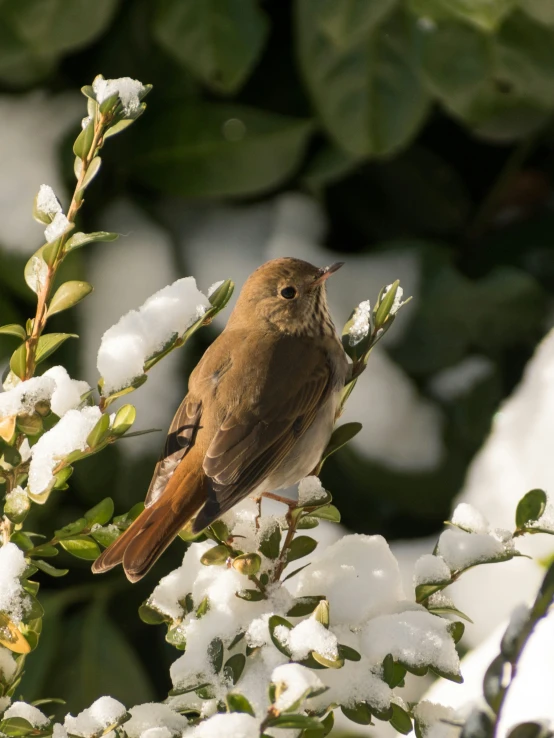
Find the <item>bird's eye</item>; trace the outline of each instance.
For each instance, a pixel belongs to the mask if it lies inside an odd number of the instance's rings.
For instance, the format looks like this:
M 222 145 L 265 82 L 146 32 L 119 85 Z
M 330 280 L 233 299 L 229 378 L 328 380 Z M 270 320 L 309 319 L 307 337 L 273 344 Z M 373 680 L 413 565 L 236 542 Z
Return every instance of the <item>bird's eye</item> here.
M 280 293 L 282 297 L 289 300 L 294 298 L 297 294 L 297 290 L 293 287 L 292 286 L 288 286 L 288 287 L 283 288 Z

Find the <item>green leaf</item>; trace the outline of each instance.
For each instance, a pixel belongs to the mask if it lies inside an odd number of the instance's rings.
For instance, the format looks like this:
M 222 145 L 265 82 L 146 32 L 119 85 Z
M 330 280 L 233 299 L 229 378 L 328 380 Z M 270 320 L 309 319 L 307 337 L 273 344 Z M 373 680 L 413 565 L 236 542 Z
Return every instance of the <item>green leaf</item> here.
M 545 727 L 545 723 L 531 722 L 525 722 L 517 725 L 508 732 L 507 738 L 552 738 L 552 731 Z
M 213 307 L 220 311 L 225 308 L 225 307 L 231 298 L 234 291 L 234 281 L 227 279 L 209 296 L 209 301 Z
M 87 527 L 91 527 L 96 524 L 104 525 L 110 521 L 114 511 L 114 504 L 111 498 L 108 497 L 104 499 L 91 509 L 84 513 L 84 517 L 87 522 Z
M 225 543 L 229 539 L 230 533 L 228 528 L 226 524 L 221 520 L 217 520 L 211 524 L 207 530 L 207 532 L 211 533 L 216 541 L 220 543 Z
M 59 552 L 57 548 L 47 544 L 36 546 L 30 555 L 40 557 L 50 557 L 57 556 Z
M 407 19 L 400 11 L 380 25 L 375 22 L 386 15 L 394 4 L 392 0 L 358 3 L 357 23 L 348 17 L 352 9 L 352 3 L 337 3 L 332 0 L 297 0 L 296 21 L 300 64 L 308 88 L 322 121 L 332 139 L 347 152 L 355 156 L 370 156 L 390 154 L 409 143 L 421 126 L 428 112 L 430 100 L 417 75 Z
M 94 121 L 90 120 L 84 129 L 82 129 L 74 143 L 73 148 L 73 153 L 82 160 L 86 159 L 90 151 L 94 136 Z
M 98 232 L 88 233 L 88 234 L 80 232 L 75 233 L 67 242 L 65 248 L 67 252 L 74 250 L 92 242 L 109 242 L 117 240 L 120 234 L 101 231 Z
M 246 601 L 256 602 L 265 599 L 263 594 L 260 590 L 254 589 L 244 589 L 235 593 L 237 597 Z
M 554 75 L 554 64 L 546 51 L 554 41 L 554 29 L 536 23 L 517 10 L 508 16 L 495 35 L 482 32 L 465 23 L 449 21 L 440 22 L 430 31 L 415 22 L 414 30 L 415 48 L 418 54 L 421 77 L 429 91 L 443 103 L 445 107 L 479 134 L 498 141 L 508 141 L 529 135 L 545 121 L 554 104 L 554 90 L 552 86 Z M 465 60 L 464 64 L 457 63 L 461 57 Z
M 449 18 L 456 18 L 468 23 L 484 31 L 491 32 L 495 31 L 503 20 L 516 6 L 518 0 L 412 0 L 411 8 L 418 16 L 427 18 L 431 20 L 442 21 Z
M 297 536 L 292 541 L 287 551 L 286 558 L 287 564 L 288 564 L 313 552 L 317 546 L 317 541 L 308 536 Z
M 309 730 L 319 731 L 319 735 L 324 735 L 324 728 L 321 722 L 314 718 L 298 714 L 283 714 L 278 717 L 272 718 L 267 722 L 267 727 L 284 729 Z
M 213 90 L 228 93 L 235 92 L 245 81 L 261 54 L 268 31 L 267 21 L 255 0 L 162 0 L 158 4 L 153 30 L 155 38 L 173 57 Z
M 293 606 L 286 613 L 288 617 L 303 617 L 312 613 L 318 605 L 320 601 L 326 599 L 322 594 L 317 596 L 308 596 L 297 598 Z
M 24 342 L 26 338 L 26 333 L 24 328 L 17 324 L 8 324 L 0 327 L 0 334 L 10 335 L 18 338 Z
M 13 353 L 10 359 L 10 370 L 18 377 L 23 380 L 25 378 L 26 368 L 26 359 L 27 355 L 26 344 L 22 343 Z
M 510 669 L 509 665 L 505 660 L 502 655 L 498 655 L 491 663 L 487 669 L 483 681 L 483 694 L 488 704 L 496 714 L 498 713 L 505 695 L 506 689 L 509 684 L 505 682 L 506 668 Z
M 364 725 L 368 725 L 372 724 L 372 713 L 369 705 L 365 702 L 361 702 L 352 707 L 341 706 L 341 710 L 345 717 L 358 724 Z
M 539 23 L 543 25 L 547 25 L 554 26 L 554 5 L 548 0 L 522 0 L 524 1 L 519 3 L 522 10 Z
M 254 711 L 249 701 L 243 695 L 235 693 L 227 693 L 226 700 L 229 712 L 234 713 L 245 713 L 255 717 Z
M 130 404 L 126 404 L 117 411 L 111 430 L 112 435 L 121 436 L 132 426 L 136 418 L 136 410 L 134 406 Z
M 340 523 L 341 519 L 341 515 L 339 510 L 333 505 L 326 505 L 315 510 L 310 512 L 310 516 L 313 517 L 323 519 L 332 522 L 336 523 Z
M 86 518 L 82 517 L 76 521 L 68 524 L 62 528 L 55 531 L 55 537 L 60 540 L 66 538 L 73 537 L 78 534 L 87 527 L 87 522 Z
M 40 560 L 33 560 L 33 562 L 38 569 L 51 576 L 56 578 L 64 576 L 69 572 L 69 569 L 59 569 L 44 561 Z
M 107 547 L 113 543 L 119 536 L 122 532 L 116 527 L 112 525 L 104 528 L 98 528 L 93 531 L 91 531 L 91 535 L 96 542 L 105 547 Z
M 349 646 L 343 644 L 339 644 L 338 649 L 339 653 L 339 657 L 345 660 L 356 662 L 361 661 L 361 655 L 356 650 Z
M 242 653 L 237 653 L 230 657 L 226 662 L 223 668 L 223 674 L 225 678 L 234 685 L 238 682 L 243 672 L 246 662 L 246 657 Z M 233 711 L 241 711 L 239 710 L 230 710 Z
M 448 630 L 452 637 L 455 643 L 458 643 L 461 639 L 463 635 L 465 630 L 465 626 L 462 622 L 458 621 L 453 621 L 448 624 Z
M 56 292 L 50 302 L 48 309 L 48 317 L 72 307 L 86 297 L 93 289 L 89 283 L 82 281 L 68 281 L 61 285 Z
M 73 538 L 68 538 L 61 541 L 60 544 L 66 551 L 77 558 L 92 561 L 96 559 L 101 553 L 97 543 L 91 538 L 85 535 L 83 535 Z
M 392 654 L 388 654 L 383 661 L 383 679 L 388 685 L 392 689 L 402 684 L 406 674 L 406 669 L 393 660 Z
M 151 625 L 158 625 L 170 621 L 170 618 L 149 605 L 148 600 L 139 606 L 138 612 L 140 619 L 145 623 Z
M 110 430 L 109 426 L 110 424 L 110 418 L 108 413 L 104 413 L 97 422 L 93 429 L 89 433 L 86 443 L 89 448 L 94 449 L 102 445 L 103 442 L 108 438 Z
M 547 502 L 547 497 L 545 492 L 540 489 L 533 489 L 527 493 L 519 502 L 516 511 L 516 527 L 519 529 L 525 528 L 528 524 L 536 521 L 543 515 Z
M 362 428 L 362 424 L 358 422 L 351 422 L 338 427 L 333 432 L 331 438 L 322 456 L 323 461 L 341 448 L 360 432 Z
M 92 181 L 96 176 L 100 169 L 102 161 L 99 156 L 95 156 L 88 167 L 87 172 L 83 180 L 80 192 L 90 185 Z
M 392 727 L 398 732 L 405 735 L 409 734 L 413 729 L 412 721 L 408 713 L 404 709 L 394 702 L 391 702 L 392 716 L 389 721 Z
M 261 557 L 255 553 L 248 553 L 237 556 L 233 561 L 233 568 L 245 576 L 253 576 L 259 572 L 261 565 Z
M 214 638 L 210 643 L 207 650 L 209 659 L 213 669 L 216 674 L 220 672 L 223 664 L 223 660 L 224 650 L 223 644 L 220 638 Z
M 291 654 L 289 649 L 275 636 L 275 629 L 279 626 L 283 626 L 289 630 L 293 627 L 291 623 L 284 618 L 273 614 L 268 621 L 268 626 L 271 639 L 276 648 L 282 653 L 290 658 Z
M 225 564 L 230 555 L 228 547 L 222 544 L 220 544 L 209 549 L 201 556 L 200 560 L 203 565 L 208 566 L 215 565 L 220 566 Z
M 78 338 L 77 334 L 55 333 L 51 333 L 49 334 L 43 334 L 39 339 L 37 344 L 36 359 L 36 364 L 38 364 L 46 359 L 53 353 L 69 338 Z
M 247 196 L 266 192 L 280 185 L 293 174 L 299 164 L 313 127 L 310 121 L 295 119 L 245 107 L 212 103 L 186 103 L 180 105 L 166 106 L 148 127 L 144 126 L 140 130 L 132 163 L 137 177 L 146 184 L 163 192 L 177 195 L 203 197 Z

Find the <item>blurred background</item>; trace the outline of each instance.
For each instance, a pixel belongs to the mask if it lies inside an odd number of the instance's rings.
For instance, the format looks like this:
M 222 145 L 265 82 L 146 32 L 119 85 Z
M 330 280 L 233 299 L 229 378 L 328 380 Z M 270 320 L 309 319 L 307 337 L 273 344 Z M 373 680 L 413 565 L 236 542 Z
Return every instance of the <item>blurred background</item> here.
M 154 85 L 145 115 L 124 135 L 107 142 L 102 173 L 88 190 L 79 230 L 113 229 L 124 235 L 115 243 L 90 245 L 67 260 L 64 278 L 86 278 L 96 289 L 79 310 L 51 320 L 51 328 L 78 332 L 80 341 L 67 342 L 55 357 L 76 378 L 97 383 L 96 352 L 104 331 L 158 288 L 191 273 L 204 291 L 216 280 L 232 278 L 239 289 L 247 275 L 265 260 L 282 255 L 298 256 L 321 266 L 340 258 L 346 265 L 328 284 L 336 325 L 343 326 L 355 305 L 398 277 L 413 300 L 374 354 L 344 416 L 364 423 L 363 432 L 324 467 L 323 476 L 350 531 L 382 534 L 392 541 L 437 535 L 464 483 L 469 464 L 489 433 L 500 403 L 514 391 L 534 350 L 553 323 L 554 267 L 553 147 L 554 73 L 554 5 L 551 0 L 196 0 L 2 0 L 0 6 L 0 322 L 21 322 L 34 313 L 33 296 L 23 281 L 23 264 L 41 243 L 41 227 L 31 219 L 32 201 L 41 183 L 51 184 L 65 206 L 74 183 L 72 145 L 87 107 L 78 89 L 100 73 L 109 78 L 129 76 Z M 47 609 L 42 646 L 30 658 L 22 689 L 26 698 L 65 696 L 73 713 L 105 693 L 129 704 L 166 697 L 175 650 L 165 644 L 162 630 L 141 624 L 135 612 L 162 575 L 179 564 L 183 550 L 177 542 L 142 584 L 130 588 L 119 570 L 98 582 L 74 558 L 66 581 L 43 581 Z M 77 466 L 68 492 L 54 494 L 45 509 L 35 509 L 35 529 L 50 533 L 108 494 L 122 513 L 144 497 L 164 434 L 157 433 L 126 441 Z M 214 326 L 200 332 L 194 345 L 164 361 L 130 399 L 139 409 L 137 428 L 166 428 L 186 388 L 188 373 L 226 320 L 228 310 Z M 13 338 L 1 336 L 0 361 L 5 365 L 13 348 Z M 398 544 L 399 557 L 419 550 L 417 542 Z M 528 418 L 520 441 L 529 440 L 534 420 Z M 523 495 L 528 480 L 524 474 L 516 491 Z

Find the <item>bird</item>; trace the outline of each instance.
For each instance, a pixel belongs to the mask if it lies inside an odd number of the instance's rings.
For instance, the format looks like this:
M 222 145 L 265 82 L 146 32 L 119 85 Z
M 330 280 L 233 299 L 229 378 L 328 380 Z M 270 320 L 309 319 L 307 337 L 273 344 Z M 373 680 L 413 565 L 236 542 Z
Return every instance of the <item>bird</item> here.
M 161 457 L 157 463 L 141 514 L 92 564 L 93 573 L 103 573 L 120 564 L 131 583 L 141 579 L 185 526 L 198 534 L 246 497 L 260 498 L 265 493 L 291 486 L 314 471 L 330 438 L 339 408 L 340 399 L 349 371 L 349 363 L 328 310 L 325 281 L 343 265 L 342 261 L 320 268 L 297 258 L 287 257 L 267 261 L 247 278 L 224 330 L 208 348 L 189 378 L 188 390 L 171 423 Z

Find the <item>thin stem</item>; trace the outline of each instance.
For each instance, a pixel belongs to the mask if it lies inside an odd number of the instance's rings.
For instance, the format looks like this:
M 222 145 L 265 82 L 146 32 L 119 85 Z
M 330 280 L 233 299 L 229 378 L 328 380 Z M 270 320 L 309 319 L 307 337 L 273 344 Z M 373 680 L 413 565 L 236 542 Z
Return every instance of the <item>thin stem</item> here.
M 273 582 L 278 582 L 287 563 L 287 553 L 296 533 L 297 523 L 298 525 L 299 516 L 295 517 L 292 515 L 293 509 L 292 506 L 287 513 L 286 518 L 288 525 L 288 529 L 273 575 Z
M 65 245 L 68 235 L 67 231 L 60 239 L 56 256 L 52 265 L 48 267 L 46 279 L 38 294 L 36 313 L 32 323 L 32 331 L 26 342 L 26 367 L 24 380 L 33 377 L 36 366 L 36 352 L 39 340 L 47 322 L 47 304 L 55 279 L 57 271 L 65 257 Z M 109 120 L 101 113 L 96 124 L 91 147 L 86 157 L 82 162 L 81 170 L 79 174 L 68 211 L 67 218 L 70 223 L 74 223 L 77 214 L 83 202 L 82 194 L 83 184 L 90 165 L 102 143 L 102 137 L 104 129 Z

